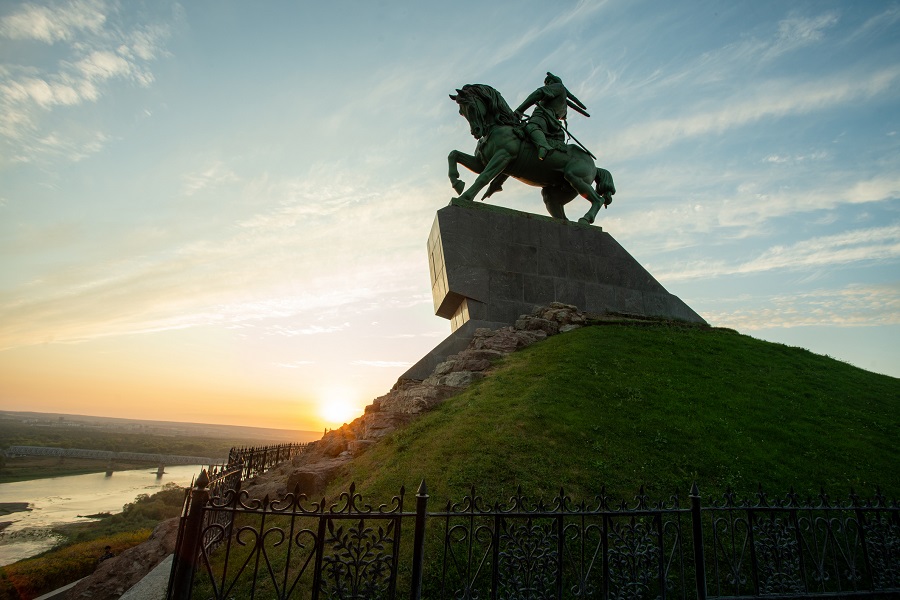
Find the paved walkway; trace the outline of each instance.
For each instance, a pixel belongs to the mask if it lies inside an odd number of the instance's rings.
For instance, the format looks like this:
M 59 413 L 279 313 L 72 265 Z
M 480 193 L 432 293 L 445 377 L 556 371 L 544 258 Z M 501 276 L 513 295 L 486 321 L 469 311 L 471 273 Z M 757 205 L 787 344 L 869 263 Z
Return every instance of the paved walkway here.
M 142 579 L 123 594 L 119 600 L 164 600 L 166 595 L 167 588 L 173 560 L 173 555 L 169 555 L 149 573 Z

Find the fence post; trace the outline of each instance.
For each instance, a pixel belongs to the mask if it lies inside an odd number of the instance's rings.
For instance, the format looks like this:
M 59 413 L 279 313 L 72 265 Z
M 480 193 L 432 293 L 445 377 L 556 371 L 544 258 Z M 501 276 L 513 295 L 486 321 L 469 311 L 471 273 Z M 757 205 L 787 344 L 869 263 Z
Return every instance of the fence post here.
M 697 596 L 698 600 L 705 600 L 707 591 L 704 554 L 701 516 L 700 493 L 696 482 L 694 482 L 690 491 L 693 544 L 695 567 L 695 572 Z
M 416 516 L 414 538 L 412 576 L 410 600 L 420 600 L 422 596 L 422 582 L 423 572 L 425 528 L 427 504 L 429 496 L 427 492 L 427 487 L 424 479 L 423 479 L 416 494 Z
M 191 595 L 191 588 L 198 557 L 198 552 L 202 539 L 202 533 L 204 512 L 209 496 L 208 485 L 210 480 L 205 468 L 198 477 L 190 494 L 190 499 L 187 513 L 183 518 L 185 522 L 180 546 L 176 550 L 174 558 L 172 584 L 167 596 L 168 600 L 188 600 Z
M 862 556 L 865 568 L 866 574 L 869 578 L 870 590 L 875 591 L 876 588 L 871 566 L 865 534 L 866 523 L 859 497 L 851 486 L 850 495 L 851 502 L 857 521 L 857 528 L 860 545 L 862 549 Z

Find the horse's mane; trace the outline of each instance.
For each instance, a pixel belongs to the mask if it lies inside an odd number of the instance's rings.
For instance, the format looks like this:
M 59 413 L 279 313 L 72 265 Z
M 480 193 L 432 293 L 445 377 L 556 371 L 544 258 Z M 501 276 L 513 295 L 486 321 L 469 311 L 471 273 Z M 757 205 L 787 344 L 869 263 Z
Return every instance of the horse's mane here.
M 489 114 L 493 115 L 497 123 L 504 125 L 510 125 L 514 126 L 519 125 L 521 121 L 515 114 L 503 97 L 497 90 L 490 86 L 485 84 L 467 84 L 462 87 L 463 91 L 478 97 L 484 104 Z

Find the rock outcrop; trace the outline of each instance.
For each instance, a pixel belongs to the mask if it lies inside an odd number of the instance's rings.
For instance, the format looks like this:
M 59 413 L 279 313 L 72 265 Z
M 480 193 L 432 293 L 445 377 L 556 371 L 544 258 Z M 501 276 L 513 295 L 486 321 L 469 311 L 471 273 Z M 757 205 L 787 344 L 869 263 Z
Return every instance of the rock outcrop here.
M 67 600 L 115 600 L 139 581 L 166 557 L 174 552 L 179 524 L 179 518 L 172 518 L 158 524 L 147 541 L 101 563 L 92 575 L 88 576 L 68 591 Z

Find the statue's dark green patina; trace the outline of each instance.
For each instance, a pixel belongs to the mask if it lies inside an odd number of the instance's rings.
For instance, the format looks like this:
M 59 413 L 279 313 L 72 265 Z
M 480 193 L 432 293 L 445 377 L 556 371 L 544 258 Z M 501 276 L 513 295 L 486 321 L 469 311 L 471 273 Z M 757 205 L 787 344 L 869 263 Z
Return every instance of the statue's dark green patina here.
M 592 224 L 600 208 L 611 203 L 615 189 L 611 174 L 607 170 L 596 167 L 589 151 L 579 144 L 565 144 L 564 135 L 567 106 L 588 117 L 586 107 L 566 89 L 559 78 L 548 72 L 544 86 L 529 95 L 515 112 L 511 109 L 499 92 L 485 84 L 468 84 L 449 97 L 458 103 L 460 113 L 469 122 L 471 134 L 478 140 L 474 156 L 455 150 L 449 154 L 449 178 L 460 199 L 472 201 L 480 190 L 488 186 L 482 200 L 501 190 L 506 179 L 511 176 L 525 183 L 542 188 L 542 196 L 548 212 L 555 218 L 566 219 L 564 205 L 580 194 L 591 202 L 591 208 L 578 222 Z M 479 175 L 468 189 L 460 178 L 458 168 L 460 164 Z M 524 111 L 535 105 L 532 116 L 524 120 Z

